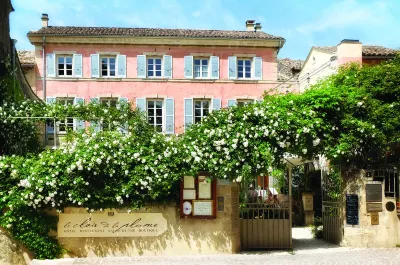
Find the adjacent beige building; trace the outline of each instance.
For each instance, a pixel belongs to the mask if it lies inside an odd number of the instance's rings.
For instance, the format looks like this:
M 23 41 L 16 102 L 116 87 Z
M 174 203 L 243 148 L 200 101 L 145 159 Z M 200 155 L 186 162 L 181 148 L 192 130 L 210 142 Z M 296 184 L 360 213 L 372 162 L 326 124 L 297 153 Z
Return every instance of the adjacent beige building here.
M 380 63 L 381 61 L 394 58 L 398 50 L 396 50 L 380 46 L 363 45 L 359 40 L 343 40 L 336 46 L 313 46 L 310 51 L 305 61 L 299 74 L 298 80 L 300 91 L 304 91 L 308 87 L 316 83 L 324 78 L 337 72 L 339 66 L 351 62 L 355 62 L 363 64 L 371 65 Z

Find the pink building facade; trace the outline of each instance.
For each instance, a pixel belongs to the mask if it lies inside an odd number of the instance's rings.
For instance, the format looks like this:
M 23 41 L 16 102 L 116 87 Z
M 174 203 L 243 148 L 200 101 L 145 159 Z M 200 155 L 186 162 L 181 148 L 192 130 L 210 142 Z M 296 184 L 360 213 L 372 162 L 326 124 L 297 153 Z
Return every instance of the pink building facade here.
M 251 21 L 246 21 L 247 31 L 186 30 L 106 28 L 49 27 L 47 14 L 42 16 L 42 29 L 28 33 L 29 40 L 35 45 L 36 75 L 36 89 L 38 96 L 49 103 L 59 101 L 69 105 L 79 102 L 96 102 L 114 105 L 121 101 L 127 101 L 133 106 L 147 112 L 149 123 L 167 134 L 183 133 L 185 129 L 192 124 L 198 122 L 211 111 L 231 106 L 250 103 L 261 98 L 264 93 L 277 93 L 281 84 L 277 77 L 277 53 L 284 43 L 284 39 L 261 32 L 261 26 Z M 76 129 L 79 125 L 71 119 L 57 129 L 60 133 L 68 127 Z M 295 90 L 297 86 L 291 86 L 290 90 Z

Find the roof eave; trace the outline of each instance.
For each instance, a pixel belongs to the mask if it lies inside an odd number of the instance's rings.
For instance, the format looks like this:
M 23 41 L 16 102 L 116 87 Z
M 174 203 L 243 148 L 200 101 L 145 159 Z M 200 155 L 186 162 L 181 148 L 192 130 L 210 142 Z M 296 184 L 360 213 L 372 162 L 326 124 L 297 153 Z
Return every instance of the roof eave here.
M 28 38 L 31 44 L 41 44 L 43 36 L 46 36 L 46 43 L 63 43 L 94 44 L 122 44 L 129 45 L 127 44 L 139 45 L 143 44 L 148 45 L 176 45 L 199 46 L 205 45 L 224 46 L 253 46 L 270 47 L 281 48 L 285 42 L 285 39 L 281 38 L 270 39 L 260 38 L 225 38 L 217 37 L 219 38 L 187 37 L 162 36 L 148 37 L 127 36 L 115 35 L 117 36 L 103 35 L 90 36 L 82 35 L 41 34 L 33 33 L 35 34 L 28 33 Z

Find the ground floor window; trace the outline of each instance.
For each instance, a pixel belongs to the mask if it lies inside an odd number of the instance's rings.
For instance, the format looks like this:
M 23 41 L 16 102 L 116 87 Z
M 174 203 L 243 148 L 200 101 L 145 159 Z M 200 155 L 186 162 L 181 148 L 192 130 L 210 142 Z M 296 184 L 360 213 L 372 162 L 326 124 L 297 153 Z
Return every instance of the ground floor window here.
M 67 117 L 66 119 L 58 120 L 56 121 L 57 127 L 57 132 L 62 134 L 63 133 L 67 133 L 68 131 L 72 131 L 74 128 L 74 119 L 72 118 Z M 66 106 L 71 105 L 73 105 L 74 99 L 72 98 L 57 98 L 56 101 L 61 104 Z
M 163 129 L 163 100 L 147 100 L 147 114 L 148 122 L 150 125 L 155 127 L 157 131 L 161 132 Z
M 111 107 L 116 107 L 117 105 L 117 98 L 101 98 L 100 101 L 101 105 Z M 111 130 L 115 129 L 113 125 L 111 120 L 103 120 L 102 125 L 102 129 L 105 130 Z
M 205 117 L 209 115 L 210 111 L 211 101 L 209 100 L 194 100 L 194 123 L 202 122 L 200 121 Z
M 239 106 L 243 106 L 251 104 L 255 101 L 251 99 L 238 99 L 237 101 L 237 105 Z

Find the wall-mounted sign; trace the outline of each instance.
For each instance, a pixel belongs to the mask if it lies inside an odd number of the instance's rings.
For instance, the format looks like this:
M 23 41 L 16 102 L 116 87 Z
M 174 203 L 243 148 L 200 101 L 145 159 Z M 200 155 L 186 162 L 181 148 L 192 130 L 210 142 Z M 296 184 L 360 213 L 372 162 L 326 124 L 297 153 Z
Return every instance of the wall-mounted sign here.
M 380 184 L 366 184 L 365 189 L 366 187 L 366 201 L 369 202 L 382 202 L 382 185 Z
M 71 214 L 59 213 L 58 232 L 58 237 L 134 237 L 155 236 L 159 236 L 167 230 L 167 220 L 163 217 L 162 213 L 119 213 L 114 210 L 110 210 L 97 213 L 75 213 Z
M 192 212 L 192 206 L 191 202 L 187 201 L 183 203 L 183 213 L 186 215 L 190 215 Z
M 379 225 L 379 214 L 378 212 L 375 212 L 371 213 L 371 225 Z
M 220 196 L 222 197 L 217 197 L 217 209 L 219 212 L 223 212 L 224 210 L 224 197 Z
M 195 187 L 195 181 L 193 176 L 184 176 L 183 183 L 184 181 L 184 189 L 194 189 Z
M 382 203 L 368 203 L 366 204 L 367 208 L 367 212 L 382 212 Z
M 358 195 L 354 194 L 349 194 L 347 195 L 346 196 L 346 221 L 348 225 L 358 225 L 359 223 L 359 208 Z
M 196 216 L 212 216 L 213 214 L 213 201 L 211 200 L 209 201 L 193 201 L 193 215 Z
M 196 199 L 196 190 L 194 189 L 184 189 L 183 192 L 183 199 L 186 200 L 192 200 Z

